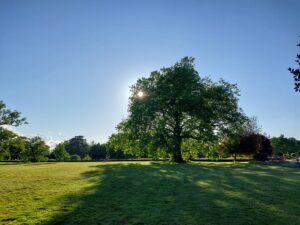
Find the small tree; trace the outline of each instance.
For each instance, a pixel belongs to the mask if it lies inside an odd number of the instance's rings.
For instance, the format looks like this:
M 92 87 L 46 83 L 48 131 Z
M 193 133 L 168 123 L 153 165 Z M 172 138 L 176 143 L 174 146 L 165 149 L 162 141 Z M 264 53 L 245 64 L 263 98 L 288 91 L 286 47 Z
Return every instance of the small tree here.
M 61 144 L 58 144 L 55 148 L 52 153 L 55 159 L 59 161 L 63 161 L 69 159 L 70 157 L 69 153 L 66 151 L 64 143 L 59 143 Z
M 220 138 L 219 146 L 219 150 L 224 154 L 229 154 L 233 156 L 234 160 L 235 163 L 236 161 L 237 155 L 242 155 L 246 156 L 253 155 L 253 151 L 245 148 L 240 148 L 240 145 L 241 141 L 249 136 L 254 135 L 260 133 L 261 129 L 258 124 L 257 118 L 255 117 L 251 117 L 249 118 L 245 118 L 245 119 L 242 123 L 238 123 L 226 132 L 224 136 Z
M 43 141 L 41 137 L 34 137 L 30 139 L 29 138 L 27 149 L 27 154 L 29 161 L 33 162 L 37 162 L 47 160 L 47 156 L 49 155 L 49 146 L 46 145 L 44 139 Z
M 88 155 L 87 155 L 81 160 L 86 161 L 91 161 L 93 159 Z
M 79 155 L 75 154 L 73 155 L 71 155 L 70 158 L 71 161 L 80 161 L 81 159 L 81 157 Z
M 272 148 L 270 140 L 265 136 L 260 134 L 251 134 L 253 135 L 246 136 L 241 139 L 238 147 L 242 153 L 243 152 L 244 152 L 250 155 L 253 155 L 254 159 L 262 161 L 266 161 L 267 157 L 273 154 L 273 148 Z

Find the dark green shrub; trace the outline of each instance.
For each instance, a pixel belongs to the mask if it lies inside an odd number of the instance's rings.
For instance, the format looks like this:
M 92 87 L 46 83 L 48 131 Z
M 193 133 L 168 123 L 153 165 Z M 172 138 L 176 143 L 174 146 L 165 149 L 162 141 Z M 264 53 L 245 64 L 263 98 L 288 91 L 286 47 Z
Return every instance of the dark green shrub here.
M 71 155 L 70 158 L 71 161 L 80 161 L 81 159 L 81 157 L 79 155 L 75 154 L 73 155 Z
M 245 152 L 247 154 L 252 154 L 254 159 L 261 161 L 266 161 L 269 155 L 270 157 L 273 153 L 273 148 L 272 148 L 270 140 L 265 136 L 260 134 L 252 134 L 241 138 L 240 141 L 238 148 L 239 148 L 241 152 Z
M 93 159 L 88 155 L 86 156 L 81 160 L 87 161 L 91 161 Z

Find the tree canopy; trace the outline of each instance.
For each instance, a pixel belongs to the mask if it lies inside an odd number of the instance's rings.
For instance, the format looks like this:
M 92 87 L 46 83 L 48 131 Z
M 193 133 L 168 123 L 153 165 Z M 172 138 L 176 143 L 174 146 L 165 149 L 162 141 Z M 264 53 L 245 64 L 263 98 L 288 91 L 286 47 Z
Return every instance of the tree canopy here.
M 288 138 L 283 135 L 278 136 L 280 137 L 275 137 L 271 138 L 271 142 L 274 148 L 276 154 L 279 155 L 285 153 L 300 153 L 300 140 L 296 140 L 298 139 L 292 137 Z
M 188 57 L 184 57 L 173 66 L 152 72 L 149 77 L 140 78 L 131 88 L 131 95 L 129 99 L 128 112 L 128 118 L 122 121 L 117 127 L 118 133 L 111 136 L 110 143 L 125 150 L 130 153 L 141 155 L 149 151 L 153 154 L 160 151 L 169 154 L 172 160 L 178 162 L 182 162 L 182 144 L 184 140 L 211 141 L 217 139 L 218 135 L 225 133 L 233 127 L 243 122 L 246 118 L 242 111 L 238 106 L 238 100 L 239 90 L 235 84 L 231 84 L 221 79 L 220 81 L 214 82 L 208 77 L 201 78 L 195 69 L 194 64 L 194 58 Z
M 37 162 L 47 160 L 47 156 L 49 155 L 49 147 L 42 138 L 37 136 L 30 139 L 29 138 L 27 149 L 28 159 L 32 162 Z
M 22 118 L 21 115 L 21 113 L 17 111 L 8 109 L 6 108 L 6 104 L 2 101 L 0 99 L 0 126 L 3 125 L 19 126 L 20 125 L 26 123 L 26 118 Z
M 77 154 L 78 155 L 82 158 L 83 158 L 88 155 L 89 151 L 89 146 L 84 136 L 76 136 L 67 141 L 64 142 L 65 147 L 67 152 L 71 155 Z

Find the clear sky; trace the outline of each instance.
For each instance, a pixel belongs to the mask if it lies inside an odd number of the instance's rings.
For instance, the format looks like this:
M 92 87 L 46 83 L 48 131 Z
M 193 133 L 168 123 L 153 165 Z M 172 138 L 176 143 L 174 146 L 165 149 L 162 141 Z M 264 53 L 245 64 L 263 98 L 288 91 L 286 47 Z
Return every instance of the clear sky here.
M 127 101 L 129 94 L 129 86 L 135 82 L 138 77 L 149 75 L 151 71 L 171 65 L 184 56 L 195 56 L 196 68 L 201 76 L 209 75 L 215 80 L 222 78 L 233 83 L 237 83 L 241 91 L 240 105 L 248 116 L 257 116 L 264 132 L 273 136 L 282 134 L 300 139 L 300 94 L 294 92 L 292 76 L 287 69 L 296 66 L 295 58 L 300 49 L 295 46 L 300 40 L 300 0 L 276 0 L 270 1 L 238 0 L 234 1 L 210 0 L 205 1 L 197 0 L 147 0 L 68 1 L 64 0 L 38 1 L 0 0 L 0 98 L 10 108 L 20 110 L 30 123 L 15 129 L 20 133 L 30 136 L 39 135 L 52 142 L 68 139 L 76 135 L 83 135 L 90 141 L 105 142 L 111 133 L 115 132 L 115 127 L 127 113 Z

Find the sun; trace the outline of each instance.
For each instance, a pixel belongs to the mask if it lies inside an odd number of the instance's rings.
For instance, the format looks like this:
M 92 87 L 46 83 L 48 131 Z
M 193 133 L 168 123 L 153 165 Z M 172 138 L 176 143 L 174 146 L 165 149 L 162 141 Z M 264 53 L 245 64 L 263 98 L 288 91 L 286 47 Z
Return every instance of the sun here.
M 145 95 L 144 94 L 142 91 L 139 91 L 137 94 L 138 97 L 141 98 Z

